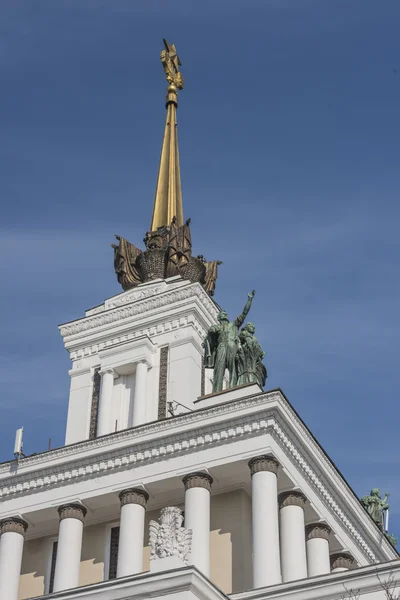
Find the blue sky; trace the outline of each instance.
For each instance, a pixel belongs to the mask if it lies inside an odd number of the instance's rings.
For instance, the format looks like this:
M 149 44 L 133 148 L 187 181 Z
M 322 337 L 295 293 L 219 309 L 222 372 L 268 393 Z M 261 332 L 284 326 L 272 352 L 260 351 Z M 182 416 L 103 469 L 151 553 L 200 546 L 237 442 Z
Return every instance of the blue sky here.
M 115 232 L 139 244 L 150 222 L 164 119 L 165 82 L 158 56 L 164 37 L 177 44 L 186 86 L 180 95 L 179 130 L 185 217 L 191 217 L 195 251 L 223 261 L 215 299 L 235 317 L 253 286 L 257 291 L 251 316 L 267 355 L 268 389 L 280 386 L 359 496 L 376 486 L 391 493 L 391 529 L 400 536 L 399 373 L 399 325 L 400 53 L 398 0 L 150 0 L 3 0 L 0 9 L 0 122 L 0 190 L 2 201 L 0 228 L 0 346 L 0 461 L 12 458 L 14 430 L 24 424 L 26 453 L 45 450 L 50 436 L 54 447 L 63 443 L 69 384 L 69 361 L 56 325 L 83 316 L 83 311 L 120 291 L 113 272 L 111 243 Z

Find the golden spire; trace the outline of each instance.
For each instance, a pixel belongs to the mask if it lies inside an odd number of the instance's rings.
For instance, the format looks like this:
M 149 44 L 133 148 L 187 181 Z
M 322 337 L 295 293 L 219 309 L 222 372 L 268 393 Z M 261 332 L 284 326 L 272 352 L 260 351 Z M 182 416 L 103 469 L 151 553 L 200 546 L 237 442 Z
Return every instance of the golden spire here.
M 176 117 L 178 89 L 183 89 L 184 85 L 183 77 L 179 70 L 180 61 L 176 51 L 175 45 L 171 45 L 164 39 L 165 50 L 161 50 L 160 57 L 169 86 L 167 92 L 166 105 L 167 113 L 156 191 L 150 231 L 156 231 L 158 227 L 170 225 L 175 216 L 178 227 L 183 225 L 183 211 L 177 131 L 177 121 Z

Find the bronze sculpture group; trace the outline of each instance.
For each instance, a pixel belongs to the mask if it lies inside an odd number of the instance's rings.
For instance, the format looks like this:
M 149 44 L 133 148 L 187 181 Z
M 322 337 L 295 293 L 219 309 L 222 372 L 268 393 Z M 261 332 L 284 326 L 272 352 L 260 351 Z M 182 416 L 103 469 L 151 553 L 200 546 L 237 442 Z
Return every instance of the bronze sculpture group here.
M 205 354 L 205 368 L 213 368 L 213 393 L 222 391 L 225 372 L 227 369 L 229 374 L 228 388 L 232 388 L 238 385 L 258 383 L 262 388 L 265 384 L 267 372 L 262 360 L 265 355 L 255 335 L 255 325 L 249 323 L 239 330 L 248 314 L 255 294 L 254 290 L 248 294 L 248 299 L 242 313 L 233 321 L 229 321 L 226 311 L 222 310 L 218 315 L 218 324 L 211 326 L 204 342 Z

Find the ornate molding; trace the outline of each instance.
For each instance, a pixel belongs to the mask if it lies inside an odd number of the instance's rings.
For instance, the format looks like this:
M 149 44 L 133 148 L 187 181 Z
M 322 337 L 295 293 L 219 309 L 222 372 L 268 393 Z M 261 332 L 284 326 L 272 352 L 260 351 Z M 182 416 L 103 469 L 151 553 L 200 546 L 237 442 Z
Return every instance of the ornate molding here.
M 203 488 L 211 492 L 211 487 L 213 482 L 213 478 L 208 474 L 204 472 L 195 472 L 187 475 L 182 479 L 183 484 L 184 482 L 185 491 L 192 488 Z
M 93 308 L 86 311 L 85 316 L 93 316 L 101 313 L 105 311 L 106 310 L 105 305 L 106 304 L 103 304 Z
M 330 556 L 330 562 L 332 570 L 338 568 L 350 569 L 354 566 L 354 561 L 353 557 L 349 554 L 343 553 L 335 553 Z
M 252 477 L 256 473 L 265 471 L 270 472 L 277 474 L 279 467 L 279 463 L 273 456 L 268 455 L 258 456 L 251 459 L 248 463 Z
M 109 309 L 119 307 L 126 304 L 149 298 L 158 294 L 163 291 L 163 286 L 159 285 L 160 286 L 153 287 L 149 289 L 137 289 L 133 292 L 126 295 L 122 295 L 121 297 L 111 301 L 112 302 L 106 301 L 105 306 Z
M 163 308 L 177 302 L 184 302 L 191 298 L 197 298 L 210 316 L 216 318 L 218 311 L 215 305 L 203 289 L 200 284 L 194 283 L 182 288 L 160 294 L 155 298 L 139 300 L 122 308 L 111 308 L 97 315 L 88 316 L 71 323 L 59 326 L 61 334 L 64 338 L 75 335 L 88 332 L 99 327 L 103 327 L 125 319 Z
M 297 491 L 290 491 L 288 492 L 284 492 L 280 494 L 278 498 L 280 510 L 281 509 L 288 506 L 296 506 L 304 508 L 307 500 L 306 496 L 302 493 Z
M 121 505 L 121 507 L 127 504 L 136 504 L 146 508 L 148 499 L 149 499 L 149 494 L 145 490 L 138 488 L 129 488 L 124 490 L 119 493 L 119 497 Z
M 68 518 L 73 518 L 78 520 L 83 523 L 86 515 L 87 511 L 85 507 L 79 504 L 74 504 L 72 503 L 70 504 L 63 505 L 58 508 L 58 512 L 60 520 L 61 521 Z
M 28 528 L 28 523 L 24 520 L 20 518 L 16 517 L 12 517 L 8 518 L 0 520 L 0 536 L 5 533 L 10 533 L 8 532 L 17 533 L 21 535 L 24 536 Z
M 331 529 L 327 524 L 317 523 L 315 524 L 310 524 L 306 526 L 306 540 L 309 540 L 317 538 L 328 540 L 331 532 Z
M 279 391 L 273 391 L 203 410 L 182 414 L 171 420 L 167 419 L 92 440 L 88 440 L 23 459 L 19 463 L 25 468 L 23 473 L 12 473 L 14 462 L 0 464 L 0 498 L 9 498 L 19 495 L 41 491 L 49 486 L 61 486 L 90 477 L 106 475 L 114 470 L 131 469 L 142 463 L 146 464 L 181 453 L 194 453 L 209 446 L 213 447 L 217 444 L 226 444 L 235 440 L 270 434 L 275 441 L 302 475 L 341 526 L 345 529 L 371 563 L 386 559 L 387 555 L 381 547 L 381 540 L 366 539 L 373 525 L 355 497 L 352 507 L 352 496 L 308 431 Z M 339 503 L 336 489 L 332 492 L 326 475 L 321 477 L 320 467 L 314 471 L 304 446 L 305 441 L 311 443 L 318 460 L 322 462 L 327 473 L 332 472 L 332 479 L 347 501 L 350 509 Z M 298 446 L 293 441 L 293 430 L 280 415 L 289 413 L 291 421 L 299 426 Z M 239 411 L 247 409 L 247 416 L 229 416 L 233 412 Z M 139 432 L 141 437 L 152 436 L 148 441 L 136 442 Z M 364 534 L 360 533 L 360 525 L 365 516 Z M 205 418 L 213 425 L 199 425 Z M 121 445 L 117 450 L 109 450 L 111 442 L 113 446 Z M 45 465 L 58 460 L 63 462 L 52 466 Z M 358 516 L 357 524 L 353 522 L 353 514 Z M 261 406 L 258 412 L 249 412 Z M 222 415 L 226 417 L 223 421 L 219 419 Z M 182 431 L 175 431 L 181 427 Z

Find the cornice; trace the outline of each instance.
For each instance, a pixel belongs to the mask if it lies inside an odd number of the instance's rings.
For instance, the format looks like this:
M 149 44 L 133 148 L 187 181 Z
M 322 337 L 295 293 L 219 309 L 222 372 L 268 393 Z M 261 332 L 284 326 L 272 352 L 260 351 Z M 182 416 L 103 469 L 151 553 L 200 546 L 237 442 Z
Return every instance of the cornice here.
M 170 291 L 166 291 L 154 297 L 141 299 L 120 307 L 114 307 L 104 311 L 99 314 L 85 317 L 70 323 L 59 326 L 60 333 L 65 338 L 88 332 L 92 330 L 112 324 L 116 322 L 149 312 L 164 308 L 178 302 L 184 302 L 192 298 L 197 298 L 204 309 L 212 318 L 216 318 L 218 311 L 215 305 L 203 289 L 200 284 L 195 283 L 187 286 Z
M 144 599 L 145 598 L 175 597 L 182 594 L 186 597 L 201 600 L 229 600 L 227 596 L 215 586 L 201 573 L 194 566 L 186 566 L 176 569 L 172 569 L 159 573 L 146 573 L 84 585 L 74 589 L 66 590 L 42 596 L 40 600 L 56 600 L 60 599 L 80 600 L 87 597 L 94 597 L 99 600 L 107 600 L 111 597 Z
M 0 496 L 3 500 L 40 491 L 49 487 L 59 487 L 95 476 L 97 478 L 116 471 L 171 458 L 175 455 L 195 453 L 210 446 L 232 443 L 237 439 L 250 438 L 268 433 L 289 458 L 333 516 L 347 532 L 369 561 L 375 561 L 383 553 L 365 522 L 362 507 L 358 506 L 357 526 L 353 523 L 354 515 L 346 508 L 351 502 L 349 489 L 341 499 L 337 493 L 338 473 L 331 482 L 322 474 L 316 457 L 308 456 L 303 440 L 304 424 L 299 432 L 292 429 L 293 425 L 282 418 L 286 410 L 290 409 L 280 391 L 274 391 L 196 411 L 138 427 L 23 459 L 19 463 L 20 471 L 10 475 L 10 470 L 16 463 L 6 463 L 0 466 Z M 315 441 L 313 450 L 319 459 L 328 462 Z M 359 531 L 362 522 L 361 531 L 368 532 L 373 547 Z
M 201 409 L 179 415 L 175 417 L 156 421 L 107 435 L 65 446 L 49 451 L 29 456 L 19 460 L 18 466 L 25 469 L 29 467 L 37 466 L 55 459 L 66 460 L 71 460 L 78 454 L 86 453 L 92 450 L 102 451 L 106 447 L 110 450 L 114 447 L 124 443 L 133 442 L 139 434 L 143 437 L 170 431 L 174 426 L 182 428 L 182 433 L 187 432 L 187 426 L 192 424 L 195 426 L 200 421 L 212 419 L 244 409 L 256 408 L 260 405 L 273 402 L 282 398 L 280 391 L 272 391 L 227 403 L 223 403 L 206 409 Z M 2 483 L 1 475 L 9 472 L 16 463 L 14 460 L 0 464 L 0 487 Z M 14 474 L 13 479 L 18 475 Z

